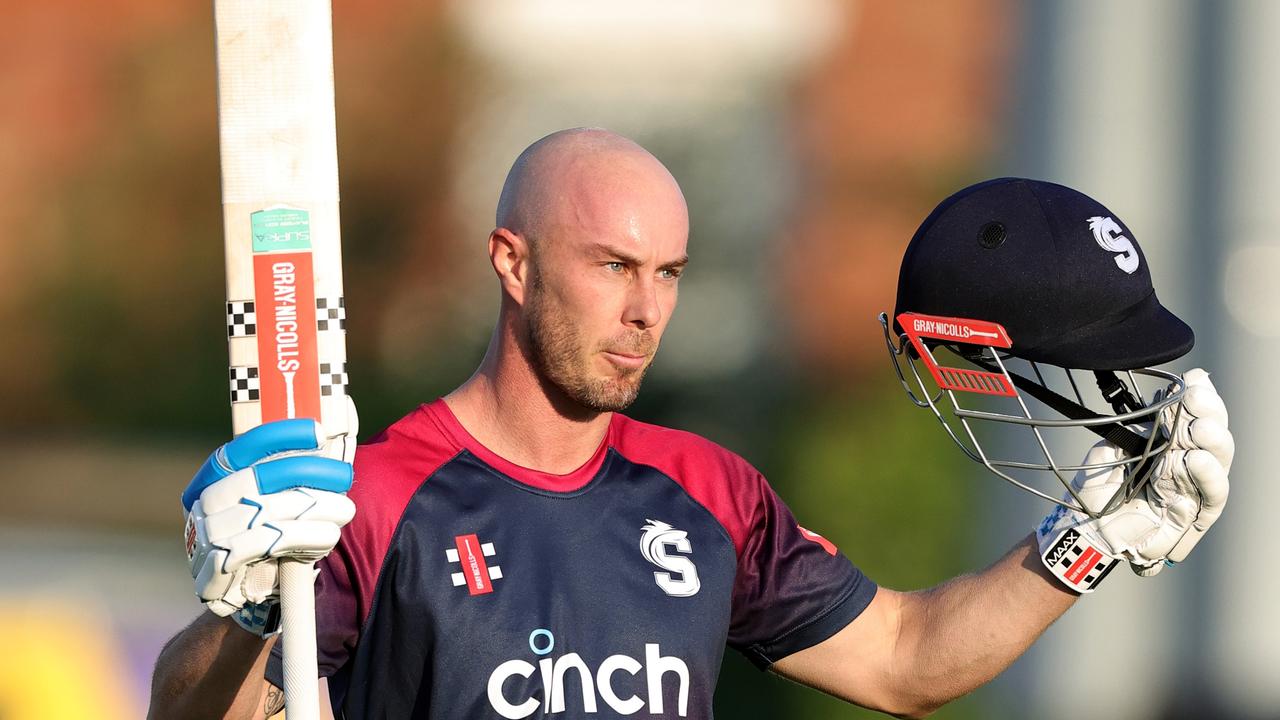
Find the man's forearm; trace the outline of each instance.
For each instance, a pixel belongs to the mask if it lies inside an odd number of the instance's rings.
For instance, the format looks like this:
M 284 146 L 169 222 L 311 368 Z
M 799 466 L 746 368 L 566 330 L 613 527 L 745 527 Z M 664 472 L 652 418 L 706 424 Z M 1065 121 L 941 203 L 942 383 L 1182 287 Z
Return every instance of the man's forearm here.
M 927 704 L 935 707 L 968 693 L 996 676 L 1020 656 L 1043 631 L 1073 604 L 1079 596 L 1064 588 L 1045 571 L 1039 559 L 1034 536 L 1028 537 L 986 570 L 976 574 L 961 576 L 934 588 L 901 595 L 901 635 L 899 639 L 897 665 L 905 682 L 913 684 L 911 695 L 927 698 Z
M 236 627 L 233 621 L 206 612 L 171 640 L 162 651 L 157 661 L 153 677 L 149 718 L 255 718 L 264 716 L 264 670 L 274 639 L 264 641 Z

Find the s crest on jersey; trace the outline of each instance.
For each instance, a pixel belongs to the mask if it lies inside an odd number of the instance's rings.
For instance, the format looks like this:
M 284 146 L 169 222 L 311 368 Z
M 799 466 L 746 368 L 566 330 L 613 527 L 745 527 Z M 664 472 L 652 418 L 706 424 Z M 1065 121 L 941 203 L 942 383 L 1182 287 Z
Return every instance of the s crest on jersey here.
M 1119 253 L 1114 259 L 1118 267 L 1128 274 L 1132 274 L 1139 268 L 1140 258 L 1135 247 L 1130 239 L 1123 235 L 1123 230 L 1112 217 L 1095 216 L 1088 219 L 1088 223 L 1097 243 L 1108 252 Z
M 693 551 L 686 531 L 674 529 L 670 524 L 648 518 L 640 542 L 640 549 L 644 558 L 664 571 L 654 573 L 655 582 L 668 596 L 679 597 L 689 597 L 694 595 L 700 590 L 700 583 L 695 565 L 687 555 Z M 669 548 L 683 554 L 669 554 Z

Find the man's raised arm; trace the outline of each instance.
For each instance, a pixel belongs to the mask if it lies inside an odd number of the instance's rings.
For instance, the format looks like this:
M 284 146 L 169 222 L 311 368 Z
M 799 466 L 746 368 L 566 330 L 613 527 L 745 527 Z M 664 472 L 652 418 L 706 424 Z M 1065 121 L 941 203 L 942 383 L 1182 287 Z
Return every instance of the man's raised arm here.
M 1149 576 L 1183 560 L 1219 516 L 1228 494 L 1228 474 L 1235 450 L 1225 406 L 1203 369 L 1184 374 L 1186 391 L 1180 410 L 1161 413 L 1157 430 L 1172 446 L 1155 462 L 1149 482 L 1129 500 L 1098 517 L 1060 505 L 1044 519 L 1033 534 L 985 571 L 956 578 L 930 590 L 906 593 L 882 589 L 862 614 L 828 640 L 777 661 L 772 668 L 778 673 L 848 701 L 904 717 L 920 717 L 986 683 L 1019 657 L 1083 593 L 1091 592 L 1116 565 L 1126 561 L 1139 576 Z M 1101 510 L 1128 479 L 1119 448 L 1104 440 L 1090 449 L 1065 499 L 1078 498 L 1091 510 Z
M 158 659 L 153 678 L 150 718 L 264 718 L 283 708 L 283 693 L 265 680 L 265 669 L 280 623 L 277 559 L 284 557 L 323 558 L 337 544 L 342 529 L 354 516 L 355 506 L 345 493 L 351 488 L 354 445 L 342 434 L 330 436 L 319 423 L 306 418 L 262 424 L 217 449 L 196 473 L 182 496 L 186 527 L 186 550 L 196 595 L 209 609 L 168 643 Z M 348 425 L 355 433 L 354 407 Z
M 874 600 L 859 617 L 827 641 L 779 660 L 772 669 L 780 675 L 853 703 L 902 717 L 921 717 L 991 680 L 1023 653 L 1044 630 L 1073 604 L 1078 596 L 1052 579 L 1041 564 L 1033 539 L 1029 537 L 989 568 L 978 574 L 961 576 L 932 589 L 906 593 L 880 588 Z

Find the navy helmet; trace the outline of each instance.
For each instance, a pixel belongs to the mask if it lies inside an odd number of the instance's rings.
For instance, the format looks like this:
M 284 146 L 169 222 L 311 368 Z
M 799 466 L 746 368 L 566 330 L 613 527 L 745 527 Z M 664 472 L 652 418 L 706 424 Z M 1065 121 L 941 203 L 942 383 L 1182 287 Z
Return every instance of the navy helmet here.
M 904 312 L 977 318 L 1000 323 L 1014 339 L 1013 353 L 1018 357 L 1059 366 L 1095 370 L 1125 370 L 1159 364 L 1185 355 L 1195 342 L 1191 328 L 1159 303 L 1147 262 L 1131 231 L 1114 212 L 1081 192 L 1053 183 L 1020 178 L 999 178 L 964 188 L 941 202 L 920 226 L 905 251 L 899 275 L 896 316 Z
M 998 178 L 967 187 L 944 199 L 923 222 L 906 248 L 900 270 L 894 316 L 880 315 L 896 373 L 914 403 L 933 409 L 950 436 L 970 457 L 1011 482 L 1038 495 L 1092 515 L 1105 514 L 1140 488 L 1156 458 L 1169 447 L 1167 440 L 1150 431 L 1161 412 L 1179 412 L 1183 388 L 1179 376 L 1152 367 L 1189 353 L 1195 339 L 1190 327 L 1159 303 L 1146 259 L 1129 227 L 1111 210 L 1085 194 L 1059 184 L 1022 178 Z M 1112 469 L 1056 462 L 1052 451 L 1063 444 L 1049 437 L 1074 428 L 1085 428 L 1125 450 L 1127 482 L 1103 508 L 1086 508 L 1069 484 L 1073 473 Z M 976 424 L 992 421 L 1033 433 L 1035 458 L 998 459 Z M 1045 490 L 1032 476 L 1047 472 L 1067 488 L 1067 498 Z M 985 396 L 981 409 L 961 406 L 961 397 Z M 1157 382 L 1153 401 L 1145 401 L 1144 380 Z M 1043 418 L 1033 399 L 1059 417 Z M 1077 379 L 1081 371 L 1094 375 L 1092 384 Z

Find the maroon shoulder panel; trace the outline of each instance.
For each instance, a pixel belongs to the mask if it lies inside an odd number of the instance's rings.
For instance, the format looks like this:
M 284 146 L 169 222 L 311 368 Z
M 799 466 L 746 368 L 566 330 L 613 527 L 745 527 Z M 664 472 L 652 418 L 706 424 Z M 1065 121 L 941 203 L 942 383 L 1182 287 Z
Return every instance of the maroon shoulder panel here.
M 615 424 L 614 441 L 619 452 L 633 462 L 649 465 L 664 473 L 715 516 L 729 534 L 739 555 L 728 642 L 762 668 L 795 651 L 821 642 L 845 626 L 869 604 L 877 588 L 830 541 L 802 527 L 762 475 L 741 457 L 697 435 L 623 418 Z
M 758 472 L 740 456 L 696 434 L 641 422 L 615 414 L 614 438 L 615 448 L 629 460 L 654 467 L 682 486 L 685 491 L 714 515 L 729 534 L 740 558 L 747 543 L 758 514 L 761 490 L 767 486 Z
M 330 676 L 345 664 L 358 639 L 360 630 L 369 614 L 383 560 L 405 509 L 412 496 L 433 473 L 459 453 L 462 449 L 437 427 L 428 405 L 423 405 L 357 449 L 354 462 L 354 480 L 349 495 L 357 507 L 355 517 L 342 531 L 341 539 L 334 551 L 317 564 L 320 571 L 316 584 L 317 637 L 321 676 Z
M 874 596 L 875 586 L 827 540 L 798 526 L 792 514 L 758 471 L 737 455 L 695 434 L 649 425 L 616 414 L 600 450 L 581 468 L 565 476 L 550 476 L 510 464 L 481 447 L 462 427 L 439 399 L 412 412 L 364 445 L 356 452 L 354 481 L 350 494 L 358 509 L 334 551 L 317 565 L 317 637 L 321 675 L 330 677 L 349 662 L 371 609 L 384 559 L 410 500 L 431 476 L 466 449 L 502 472 L 532 486 L 561 492 L 585 485 L 596 475 L 609 448 L 634 463 L 648 465 L 672 480 L 719 522 L 733 542 L 737 560 L 728 642 L 762 668 L 791 653 L 827 639 L 859 614 Z M 278 677 L 278 651 L 268 671 L 268 678 Z

